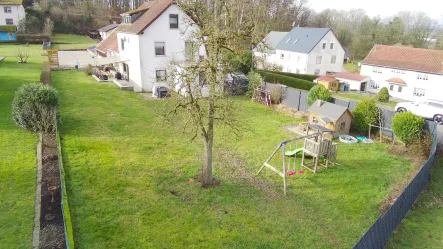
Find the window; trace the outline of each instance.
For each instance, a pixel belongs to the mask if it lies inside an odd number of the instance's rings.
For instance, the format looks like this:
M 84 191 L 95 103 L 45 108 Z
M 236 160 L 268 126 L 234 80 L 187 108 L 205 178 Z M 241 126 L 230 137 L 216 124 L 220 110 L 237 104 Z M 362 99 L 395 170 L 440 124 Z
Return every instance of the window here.
M 12 11 L 11 7 L 4 7 L 4 13 L 12 13 Z
M 285 54 L 281 53 L 281 57 L 279 58 L 284 59 L 284 55 Z
M 12 32 L 8 32 L 8 36 L 12 36 L 14 34 Z
M 405 71 L 401 70 L 393 69 L 391 69 L 391 72 L 397 74 L 405 74 Z
M 300 39 L 295 39 L 297 40 L 294 40 L 293 44 L 296 44 L 299 40 Z
M 286 40 L 286 44 L 287 43 L 292 39 L 290 38 Z
M 344 131 L 346 126 L 346 122 L 341 122 L 340 125 L 340 131 Z
M 165 42 L 155 42 L 155 55 L 157 56 L 161 56 L 165 55 Z
M 326 49 L 326 42 L 323 42 L 322 47 L 322 49 Z
M 373 67 L 373 73 L 377 73 L 381 74 L 382 72 L 382 68 L 378 67 Z
M 442 108 L 443 110 L 443 104 L 433 102 L 429 102 L 428 105 L 433 107 Z
M 402 86 L 398 86 L 398 92 L 400 93 L 402 90 Z
M 131 16 L 127 15 L 129 16 L 124 16 L 123 19 L 123 23 L 127 24 L 131 24 L 132 21 Z
M 369 84 L 370 88 L 375 89 L 379 89 L 380 87 L 380 86 L 379 82 L 378 82 L 371 80 Z
M 390 91 L 393 91 L 394 89 L 394 85 L 390 85 L 389 88 Z
M 6 19 L 6 24 L 9 25 L 13 25 L 13 19 L 8 19 L 10 18 Z
M 414 90 L 413 95 L 418 97 L 422 97 L 425 96 L 425 89 L 418 88 L 414 88 Z
M 321 64 L 322 56 L 317 56 L 316 59 L 316 64 Z
M 334 43 L 330 43 L 330 49 L 334 49 Z
M 156 81 L 165 81 L 166 79 L 166 70 L 156 70 Z
M 317 75 L 321 74 L 320 73 L 320 70 L 319 69 L 315 69 L 315 70 L 314 74 Z
M 178 29 L 178 14 L 170 14 L 169 16 L 169 20 L 170 28 L 173 29 Z
M 121 40 L 121 49 L 123 52 L 125 48 L 124 45 L 125 41 L 122 37 Z
M 428 80 L 428 75 L 424 74 L 419 74 L 421 73 L 417 74 L 417 79 L 424 80 Z
M 123 63 L 123 72 L 128 72 L 128 65 L 125 63 Z
M 336 62 L 336 57 L 334 54 L 331 58 L 331 64 L 335 64 Z

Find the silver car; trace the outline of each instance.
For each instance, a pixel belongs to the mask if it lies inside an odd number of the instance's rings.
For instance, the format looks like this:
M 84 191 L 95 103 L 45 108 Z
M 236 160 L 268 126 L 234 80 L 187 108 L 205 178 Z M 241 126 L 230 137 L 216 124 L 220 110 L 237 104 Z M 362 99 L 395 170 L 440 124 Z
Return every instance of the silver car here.
M 434 100 L 428 99 L 430 100 L 426 100 L 415 102 L 400 102 L 396 105 L 395 110 L 397 112 L 404 112 L 408 111 L 418 116 L 428 119 L 432 119 L 438 124 L 443 124 L 443 101 L 438 100 Z

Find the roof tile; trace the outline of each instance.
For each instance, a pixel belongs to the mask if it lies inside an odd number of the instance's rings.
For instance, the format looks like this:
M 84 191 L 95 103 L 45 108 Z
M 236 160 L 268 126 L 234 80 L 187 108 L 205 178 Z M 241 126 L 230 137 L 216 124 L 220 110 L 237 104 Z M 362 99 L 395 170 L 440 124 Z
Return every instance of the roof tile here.
M 439 74 L 443 74 L 443 51 L 427 49 L 406 47 L 397 46 L 375 45 L 367 56 L 362 62 L 362 64 L 371 65 L 382 66 L 401 69 L 423 72 Z
M 366 79 L 370 76 L 368 76 L 357 74 L 346 72 L 342 72 L 335 74 L 334 77 L 342 79 L 344 79 L 356 81 L 361 81 Z

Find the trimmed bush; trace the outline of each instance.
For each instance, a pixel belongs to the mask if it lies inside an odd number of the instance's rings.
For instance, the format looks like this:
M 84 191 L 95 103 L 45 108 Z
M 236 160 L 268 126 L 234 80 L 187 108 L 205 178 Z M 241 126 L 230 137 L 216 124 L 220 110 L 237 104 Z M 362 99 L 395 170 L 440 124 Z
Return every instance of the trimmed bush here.
M 51 72 L 51 68 L 49 62 L 46 61 L 42 63 L 42 71 L 40 77 L 40 82 L 44 84 L 52 84 Z
M 16 41 L 19 43 L 25 43 L 38 44 L 42 44 L 42 43 L 50 40 L 51 39 L 49 36 L 42 34 L 17 34 L 16 37 Z
M 260 70 L 260 71 L 264 72 L 273 73 L 286 76 L 292 77 L 294 78 L 306 80 L 312 82 L 318 77 L 318 75 L 302 74 L 291 73 L 283 72 L 272 71 Z
M 404 113 L 399 113 L 395 115 L 392 121 L 392 129 L 395 136 L 407 146 L 408 145 L 419 140 L 422 136 L 424 123 L 424 119 L 419 117 L 415 115 L 410 112 L 402 112 Z
M 274 73 L 271 73 L 263 71 L 257 71 L 263 78 L 264 81 L 272 83 L 278 83 L 290 87 L 305 90 L 309 90 L 315 85 L 312 82 L 300 79 L 294 78 L 287 76 Z
M 55 128 L 56 108 L 59 102 L 59 95 L 55 88 L 51 87 L 51 86 L 38 83 L 25 84 L 16 91 L 12 104 L 12 115 L 15 122 L 19 127 L 34 133 L 46 133 L 53 132 Z
M 330 101 L 332 96 L 331 95 L 330 91 L 323 86 L 323 85 L 318 84 L 316 85 L 310 89 L 308 96 L 308 105 L 310 106 L 318 99 L 325 101 Z
M 263 81 L 263 80 L 260 74 L 256 72 L 252 71 L 247 74 L 248 82 L 248 90 L 246 94 L 248 97 L 252 97 L 253 93 L 254 95 L 254 90 L 261 86 Z
M 388 89 L 385 87 L 383 87 L 383 89 L 382 87 L 376 96 L 376 100 L 380 102 L 385 102 L 383 103 L 389 102 L 389 98 L 390 98 Z
M 364 100 L 360 102 L 359 103 L 356 107 L 353 112 L 352 112 L 354 116 L 353 121 L 353 127 L 359 131 L 364 132 L 368 131 L 369 127 L 369 124 L 374 125 L 378 124 L 379 113 L 379 109 L 377 108 L 376 101 L 372 99 L 368 100 Z
M 0 25 L 0 31 L 5 32 L 16 32 L 17 30 L 17 26 L 13 25 Z

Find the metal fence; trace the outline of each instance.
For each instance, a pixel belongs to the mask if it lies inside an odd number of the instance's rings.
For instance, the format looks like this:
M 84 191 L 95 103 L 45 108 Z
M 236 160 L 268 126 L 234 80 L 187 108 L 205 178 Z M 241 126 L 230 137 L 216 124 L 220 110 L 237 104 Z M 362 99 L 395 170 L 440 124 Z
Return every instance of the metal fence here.
M 391 207 L 384 215 L 380 216 L 365 234 L 360 239 L 354 247 L 354 249 L 366 249 L 383 248 L 386 243 L 393 232 L 411 208 L 423 189 L 426 187 L 430 179 L 430 170 L 433 164 L 437 149 L 438 140 L 437 137 L 437 128 L 434 122 L 427 121 L 426 124 L 427 128 L 433 136 L 433 140 L 430 155 L 427 161 L 422 166 L 416 175 Z
M 307 112 L 309 108 L 308 101 L 308 91 L 292 88 L 283 85 L 277 84 L 268 83 L 264 83 L 263 87 L 269 90 L 276 88 L 280 88 L 282 92 L 282 103 L 290 107 L 299 111 Z M 394 110 L 390 110 L 379 106 L 382 115 L 383 123 L 383 127 L 389 129 L 391 128 L 392 120 L 395 114 Z M 337 98 L 332 98 L 331 103 L 347 107 L 351 111 L 353 111 L 359 102 L 354 100 L 348 100 Z M 382 132 L 388 136 L 392 136 L 392 132 L 386 130 Z

